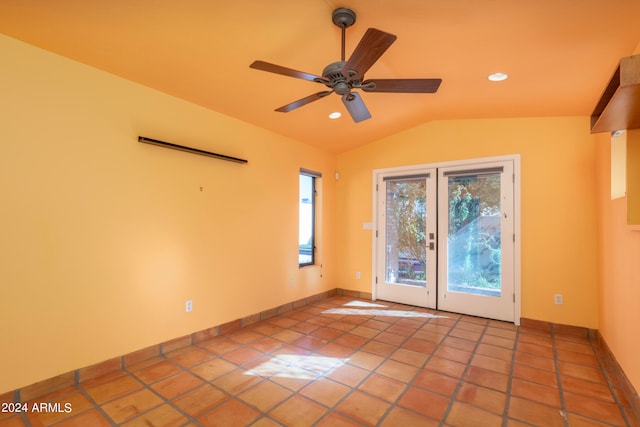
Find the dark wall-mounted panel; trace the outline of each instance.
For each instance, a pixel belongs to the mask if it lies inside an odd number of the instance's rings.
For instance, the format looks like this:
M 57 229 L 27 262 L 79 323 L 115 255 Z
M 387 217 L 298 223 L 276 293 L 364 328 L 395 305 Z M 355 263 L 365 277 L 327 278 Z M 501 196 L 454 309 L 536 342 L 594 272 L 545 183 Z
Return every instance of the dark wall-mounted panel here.
M 239 163 L 247 163 L 248 160 L 220 154 L 194 148 L 184 146 L 167 142 L 141 136 L 139 136 L 137 141 L 145 143 L 187 152 L 200 155 L 216 158 L 222 160 L 234 162 Z

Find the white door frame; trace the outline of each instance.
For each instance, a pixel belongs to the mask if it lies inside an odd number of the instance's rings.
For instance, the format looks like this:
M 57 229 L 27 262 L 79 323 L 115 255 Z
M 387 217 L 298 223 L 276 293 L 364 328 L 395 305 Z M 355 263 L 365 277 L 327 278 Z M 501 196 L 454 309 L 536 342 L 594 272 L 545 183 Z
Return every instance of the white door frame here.
M 514 263 L 513 267 L 514 299 L 514 321 L 515 325 L 520 325 L 522 299 L 521 294 L 521 200 L 520 194 L 521 184 L 521 175 L 520 154 L 509 155 L 433 163 L 372 170 L 372 217 L 373 221 L 372 234 L 372 281 L 371 285 L 373 301 L 377 300 L 377 294 L 376 277 L 379 263 L 386 261 L 378 259 L 377 250 L 376 235 L 381 225 L 378 220 L 378 193 L 375 188 L 380 177 L 387 174 L 396 173 L 410 174 L 412 171 L 435 168 L 453 167 L 469 165 L 479 166 L 483 163 L 493 163 L 501 161 L 513 161 L 513 175 L 514 193 L 513 197 L 514 207 Z

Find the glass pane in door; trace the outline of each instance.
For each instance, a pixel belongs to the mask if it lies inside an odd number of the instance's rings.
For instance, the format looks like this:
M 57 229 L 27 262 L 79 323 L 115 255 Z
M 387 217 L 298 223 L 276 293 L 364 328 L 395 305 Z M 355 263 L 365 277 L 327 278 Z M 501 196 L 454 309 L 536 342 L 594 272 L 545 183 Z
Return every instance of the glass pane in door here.
M 386 283 L 407 285 L 426 288 L 427 249 L 426 226 L 427 220 L 426 197 L 426 178 L 400 178 L 386 181 L 386 218 L 385 279 Z
M 500 297 L 502 293 L 501 269 L 501 193 L 500 189 L 501 172 L 466 174 L 448 177 L 448 202 L 447 287 L 450 292 L 461 292 L 470 294 Z

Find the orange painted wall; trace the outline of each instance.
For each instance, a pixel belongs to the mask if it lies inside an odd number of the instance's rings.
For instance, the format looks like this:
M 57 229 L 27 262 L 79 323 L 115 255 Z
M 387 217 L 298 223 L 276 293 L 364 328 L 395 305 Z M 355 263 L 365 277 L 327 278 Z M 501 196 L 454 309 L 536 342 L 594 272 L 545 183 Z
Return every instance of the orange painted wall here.
M 640 255 L 640 230 L 632 230 L 627 226 L 626 219 L 627 197 L 611 200 L 610 195 L 610 147 L 611 141 L 608 133 L 597 134 L 597 152 L 598 206 L 599 220 L 598 224 L 599 258 L 599 330 L 636 390 L 640 390 L 640 273 L 638 266 Z M 627 133 L 627 142 L 640 144 L 640 130 L 636 130 Z
M 0 393 L 318 293 L 335 287 L 334 237 L 335 187 L 335 156 L 38 49 L 0 35 L 2 59 L 0 70 L 0 148 L 0 193 L 2 197 L 0 217 Z M 302 167 L 323 172 L 320 242 L 320 267 L 298 268 L 298 171 Z M 138 143 L 140 135 L 248 159 L 247 166 Z M 193 313 L 185 313 L 185 300 L 193 299 Z
M 372 170 L 380 168 L 515 154 L 521 154 L 521 186 L 522 299 L 522 317 L 592 328 L 598 327 L 596 214 L 595 141 L 589 130 L 589 120 L 585 117 L 434 121 L 338 156 L 338 170 L 342 176 L 337 186 L 338 234 L 343 240 L 338 249 L 338 282 L 341 287 L 372 292 L 372 232 L 363 228 L 363 223 L 372 221 Z M 564 295 L 564 305 L 555 305 L 552 296 L 557 293 Z M 356 271 L 361 271 L 361 279 L 356 279 Z
M 0 393 L 338 286 L 371 292 L 371 232 L 363 229 L 363 223 L 372 221 L 372 169 L 520 153 L 522 166 L 522 317 L 600 329 L 637 389 L 640 385 L 638 334 L 640 286 L 634 267 L 640 247 L 640 232 L 630 232 L 622 225 L 623 203 L 604 198 L 608 186 L 606 141 L 589 134 L 587 117 L 443 121 L 430 123 L 336 156 L 15 41 L 0 35 L 3 65 L 0 69 L 0 147 L 0 193 L 3 199 L 0 211 Z M 322 268 L 297 268 L 297 171 L 301 166 L 323 172 L 320 243 Z M 233 164 L 137 143 L 138 134 L 250 159 L 248 165 Z M 565 305 L 553 305 L 553 293 L 564 293 Z M 193 299 L 194 313 L 184 313 L 184 300 Z M 341 172 L 340 181 L 333 180 L 334 171 Z

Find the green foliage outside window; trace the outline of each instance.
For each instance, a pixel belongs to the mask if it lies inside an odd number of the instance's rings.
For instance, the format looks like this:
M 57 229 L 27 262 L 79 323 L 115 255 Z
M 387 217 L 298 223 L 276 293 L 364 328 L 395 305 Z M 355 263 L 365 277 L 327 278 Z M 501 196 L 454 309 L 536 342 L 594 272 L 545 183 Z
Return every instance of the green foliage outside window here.
M 500 288 L 501 284 L 500 272 L 501 260 L 500 221 L 500 176 L 496 174 L 458 177 L 449 178 L 449 252 L 451 260 L 449 267 L 449 281 L 474 287 L 487 288 Z
M 390 195 L 391 199 L 389 205 L 392 210 L 392 214 L 395 219 L 397 242 L 397 249 L 400 259 L 400 265 L 399 278 L 420 281 L 426 281 L 426 206 L 424 181 L 406 181 L 393 184 L 393 191 Z

